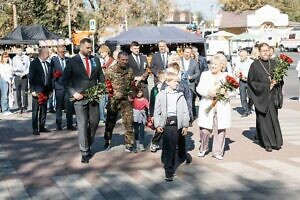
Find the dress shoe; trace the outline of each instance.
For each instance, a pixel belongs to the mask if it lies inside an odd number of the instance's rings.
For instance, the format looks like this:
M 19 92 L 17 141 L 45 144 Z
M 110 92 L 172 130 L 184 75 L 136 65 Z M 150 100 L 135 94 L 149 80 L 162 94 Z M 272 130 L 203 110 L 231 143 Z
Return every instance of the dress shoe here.
M 41 134 L 37 131 L 33 131 L 33 135 L 39 135 Z
M 73 126 L 69 126 L 68 125 L 67 130 L 72 130 L 73 131 L 77 130 L 77 128 Z
M 63 130 L 62 129 L 61 125 L 57 125 L 56 128 L 57 131 Z
M 87 155 L 90 160 L 94 155 L 90 150 Z
M 89 163 L 89 156 L 87 155 L 82 155 L 82 157 L 81 162 L 85 164 Z
M 111 142 L 109 141 L 105 141 L 104 148 L 105 151 L 108 151 L 111 147 Z
M 247 117 L 248 116 L 248 112 L 245 112 L 245 113 L 241 115 L 241 118 Z
M 40 128 L 40 131 L 38 132 L 50 132 L 52 131 L 46 128 Z
M 272 148 L 271 147 L 267 147 L 264 149 L 268 152 L 272 152 Z
M 49 111 L 47 112 L 52 113 L 56 113 L 54 109 L 49 109 Z
M 166 175 L 165 177 L 165 181 L 169 182 L 173 181 L 174 175 L 173 177 L 174 172 L 172 175 Z

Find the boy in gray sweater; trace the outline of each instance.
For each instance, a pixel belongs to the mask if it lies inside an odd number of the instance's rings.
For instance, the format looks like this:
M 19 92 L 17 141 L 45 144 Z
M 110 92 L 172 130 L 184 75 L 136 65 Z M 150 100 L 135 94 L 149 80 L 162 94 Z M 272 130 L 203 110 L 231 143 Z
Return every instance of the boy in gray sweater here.
M 154 124 L 156 131 L 162 133 L 163 131 L 163 137 L 162 156 L 161 160 L 164 165 L 165 173 L 165 181 L 172 181 L 175 172 L 175 168 L 176 146 L 178 145 L 179 137 L 184 137 L 187 133 L 189 125 L 189 113 L 186 100 L 185 99 L 182 92 L 177 92 L 178 82 L 179 82 L 178 77 L 176 74 L 169 72 L 166 77 L 166 82 L 167 86 L 165 90 L 160 91 L 157 96 L 155 101 L 154 118 Z

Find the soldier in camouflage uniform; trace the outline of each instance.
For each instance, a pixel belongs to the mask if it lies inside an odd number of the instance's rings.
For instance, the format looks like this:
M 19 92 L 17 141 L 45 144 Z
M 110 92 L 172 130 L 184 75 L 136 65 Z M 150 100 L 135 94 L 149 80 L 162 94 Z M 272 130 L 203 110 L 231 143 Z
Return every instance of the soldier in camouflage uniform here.
M 134 144 L 133 123 L 133 110 L 132 106 L 133 94 L 133 84 L 134 78 L 132 69 L 128 65 L 128 54 L 125 52 L 120 52 L 118 55 L 118 61 L 119 62 L 107 69 L 106 74 L 106 82 L 108 81 L 112 86 L 112 93 L 109 98 L 107 106 L 107 117 L 104 136 L 105 142 L 104 149 L 109 150 L 111 146 L 111 141 L 113 129 L 116 123 L 118 111 L 121 111 L 123 124 L 126 130 L 125 135 L 125 139 L 126 151 L 130 152 L 134 151 L 133 144 Z

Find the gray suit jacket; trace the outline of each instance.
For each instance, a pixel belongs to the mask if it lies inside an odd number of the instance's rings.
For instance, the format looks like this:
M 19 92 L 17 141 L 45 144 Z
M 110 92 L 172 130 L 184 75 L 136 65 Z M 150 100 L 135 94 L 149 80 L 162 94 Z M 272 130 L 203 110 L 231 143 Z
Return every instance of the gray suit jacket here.
M 192 78 L 189 81 L 189 88 L 194 92 L 196 92 L 196 88 L 197 84 L 199 81 L 200 76 L 200 72 L 199 65 L 197 61 L 193 59 L 190 59 L 190 61 L 187 71 L 188 76 Z M 185 58 L 181 58 L 181 62 L 184 69 L 186 69 L 186 65 L 185 67 L 184 64 L 183 59 Z

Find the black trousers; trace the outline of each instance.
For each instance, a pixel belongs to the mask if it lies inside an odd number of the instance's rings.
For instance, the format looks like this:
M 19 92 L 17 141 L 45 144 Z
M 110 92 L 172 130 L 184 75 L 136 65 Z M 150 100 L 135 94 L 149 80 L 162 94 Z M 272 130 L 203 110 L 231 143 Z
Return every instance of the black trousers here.
M 17 104 L 19 109 L 23 109 L 21 108 L 27 109 L 28 105 L 28 94 L 27 96 L 28 88 L 28 80 L 27 76 L 26 76 L 22 78 L 19 76 L 15 76 L 14 82 L 15 81 L 16 92 Z
M 178 146 L 178 158 L 181 160 L 186 159 L 185 141 L 185 137 L 182 134 L 182 129 L 177 129 L 177 126 L 170 126 L 166 125 L 164 129 L 164 132 L 162 136 L 163 140 L 162 151 L 161 159 L 164 166 L 166 176 L 168 177 L 172 176 L 175 171 L 176 153 L 176 149 Z
M 68 93 L 63 89 L 59 90 L 55 90 L 56 106 L 56 124 L 60 126 L 61 126 L 62 122 L 62 110 L 65 109 L 66 111 L 67 127 L 71 127 L 73 124 L 73 119 L 72 117 L 74 108 L 72 102 L 70 102 Z
M 190 89 L 190 91 L 192 98 L 192 109 L 193 117 L 197 117 L 196 109 L 195 102 L 197 96 L 195 92 L 194 91 Z
M 40 105 L 38 103 L 38 98 L 34 97 L 32 99 L 32 125 L 33 131 L 39 131 L 41 129 L 45 128 L 46 117 L 47 113 L 47 100 L 44 104 Z

